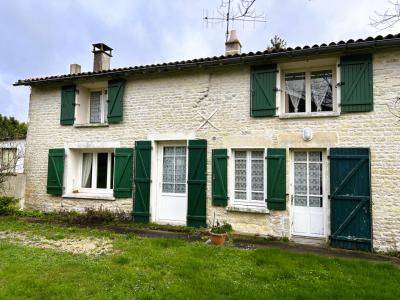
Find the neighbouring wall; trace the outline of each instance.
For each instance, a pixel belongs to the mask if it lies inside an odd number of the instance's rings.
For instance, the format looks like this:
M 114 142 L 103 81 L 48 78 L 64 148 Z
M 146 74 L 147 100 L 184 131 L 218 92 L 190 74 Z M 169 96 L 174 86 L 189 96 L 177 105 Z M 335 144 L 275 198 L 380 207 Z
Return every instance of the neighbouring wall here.
M 7 180 L 2 184 L 2 189 L 0 189 L 0 195 L 2 195 L 12 197 L 19 199 L 19 204 L 20 208 L 24 208 L 25 186 L 26 177 L 25 174 L 21 173 L 16 173 L 18 174 L 7 176 Z

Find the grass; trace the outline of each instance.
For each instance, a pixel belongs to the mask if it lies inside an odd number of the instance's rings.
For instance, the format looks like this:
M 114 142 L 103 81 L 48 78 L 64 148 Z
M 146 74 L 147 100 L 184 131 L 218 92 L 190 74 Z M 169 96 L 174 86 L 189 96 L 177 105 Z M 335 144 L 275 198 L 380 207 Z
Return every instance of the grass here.
M 399 299 L 400 268 L 391 264 L 357 260 L 350 260 L 291 253 L 276 249 L 243 250 L 227 247 L 216 247 L 197 242 L 193 243 L 172 239 L 158 239 L 140 238 L 131 234 L 121 235 L 105 231 L 45 224 L 31 224 L 15 217 L 0 217 L 0 231 L 14 231 L 34 235 L 38 235 L 57 240 L 74 237 L 106 237 L 112 240 L 115 248 L 121 251 L 118 255 L 92 257 L 15 245 L 0 239 L 0 299 L 172 299 L 275 299 L 279 298 L 292 299 L 352 299 Z

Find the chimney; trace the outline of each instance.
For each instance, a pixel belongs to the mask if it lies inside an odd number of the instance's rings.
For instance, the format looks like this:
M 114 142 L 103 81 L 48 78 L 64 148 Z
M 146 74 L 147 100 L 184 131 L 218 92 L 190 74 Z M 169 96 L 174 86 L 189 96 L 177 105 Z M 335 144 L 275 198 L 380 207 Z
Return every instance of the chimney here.
M 240 54 L 241 52 L 241 44 L 237 37 L 236 30 L 231 30 L 229 34 L 228 40 L 225 43 L 225 55 L 229 55 Z
M 95 43 L 97 44 L 93 44 L 93 51 L 94 55 L 93 70 L 95 72 L 99 71 L 108 70 L 110 69 L 110 58 L 112 57 L 111 53 L 113 49 L 106 45 L 102 43 Z
M 70 74 L 76 74 L 81 73 L 81 65 L 77 64 L 70 64 Z

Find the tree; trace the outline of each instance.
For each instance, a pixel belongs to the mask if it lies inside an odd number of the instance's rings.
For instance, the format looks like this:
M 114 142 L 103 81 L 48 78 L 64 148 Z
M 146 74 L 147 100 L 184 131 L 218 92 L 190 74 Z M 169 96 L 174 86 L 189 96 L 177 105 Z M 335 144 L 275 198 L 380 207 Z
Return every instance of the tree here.
M 9 117 L 3 116 L 0 113 L 0 140 L 18 139 L 22 139 L 26 137 L 27 131 L 27 124 L 23 122 L 20 122 L 13 117 Z
M 278 36 L 276 35 L 270 40 L 271 46 L 268 46 L 268 49 L 274 49 L 278 50 L 281 49 L 285 49 L 286 47 L 286 41 Z
M 370 25 L 375 27 L 376 28 L 381 30 L 393 27 L 394 25 L 400 21 L 400 2 L 398 0 L 394 1 L 389 1 L 390 5 L 391 3 L 391 8 L 382 13 L 383 12 L 375 12 L 375 17 L 371 17 L 370 20 L 371 20 Z

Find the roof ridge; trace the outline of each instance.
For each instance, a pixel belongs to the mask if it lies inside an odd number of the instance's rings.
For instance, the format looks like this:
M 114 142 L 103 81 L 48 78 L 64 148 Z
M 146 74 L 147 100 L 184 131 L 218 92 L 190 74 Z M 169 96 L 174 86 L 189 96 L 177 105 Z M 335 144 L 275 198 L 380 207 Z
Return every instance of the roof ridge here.
M 346 41 L 342 40 L 335 42 L 316 44 L 312 46 L 306 45 L 303 46 L 289 47 L 282 49 L 267 49 L 263 51 L 250 52 L 230 55 L 224 55 L 208 57 L 197 58 L 179 61 L 173 61 L 161 63 L 141 65 L 115 68 L 107 70 L 82 72 L 73 74 L 69 74 L 53 75 L 41 77 L 34 77 L 17 81 L 14 85 L 31 85 L 32 83 L 45 82 L 57 80 L 80 78 L 84 77 L 102 75 L 110 75 L 122 72 L 131 71 L 147 70 L 154 68 L 170 67 L 179 68 L 179 66 L 193 64 L 199 64 L 218 61 L 229 60 L 236 58 L 243 58 L 262 55 L 263 56 L 289 53 L 293 52 L 311 50 L 320 50 L 331 49 L 340 46 L 359 45 L 366 43 L 387 41 L 399 39 L 399 46 L 400 44 L 400 33 L 396 34 L 389 34 L 385 36 L 379 35 L 375 37 L 370 36 L 364 39 L 350 39 Z

